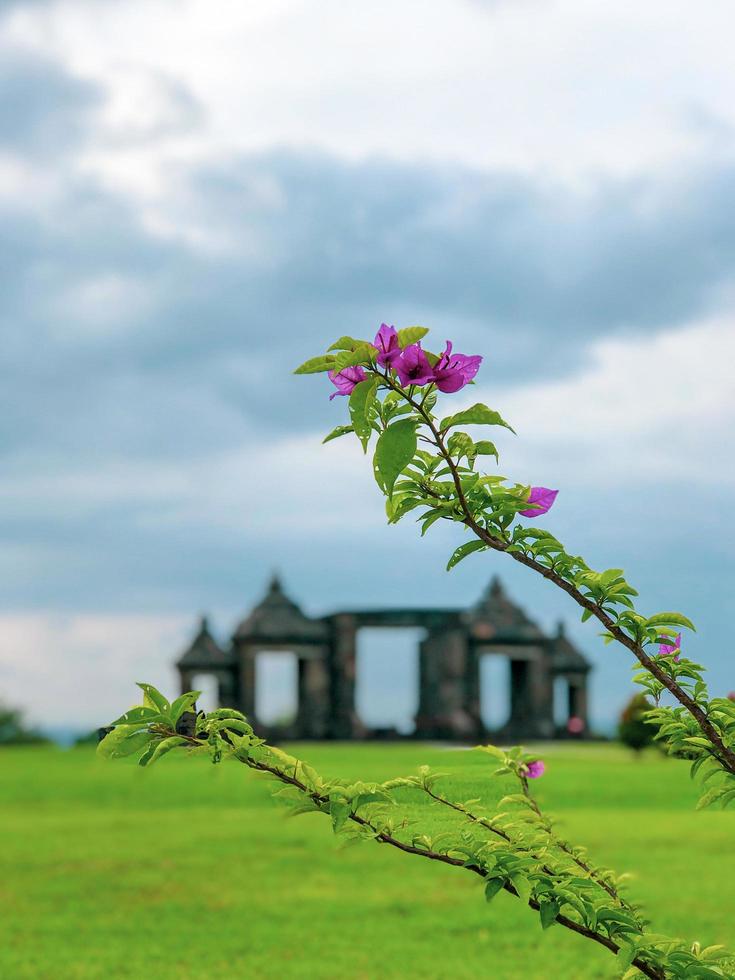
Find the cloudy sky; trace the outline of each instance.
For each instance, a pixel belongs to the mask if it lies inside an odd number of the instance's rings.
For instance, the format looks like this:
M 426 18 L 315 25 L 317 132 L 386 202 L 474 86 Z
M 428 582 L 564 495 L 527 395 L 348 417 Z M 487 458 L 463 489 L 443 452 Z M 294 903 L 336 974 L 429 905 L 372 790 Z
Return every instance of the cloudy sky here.
M 686 649 L 709 664 L 716 691 L 735 689 L 728 615 L 733 593 L 732 529 L 735 326 L 735 73 L 732 62 L 733 9 L 730 2 L 542 0 L 393 0 L 389 3 L 209 0 L 6 0 L 0 9 L 0 446 L 3 452 L 0 491 L 0 699 L 24 705 L 38 723 L 90 726 L 129 703 L 135 678 L 172 685 L 171 661 L 205 609 L 223 641 L 261 592 L 273 567 L 309 613 L 373 604 L 470 604 L 495 572 L 542 626 L 563 618 L 595 664 L 593 711 L 600 724 L 614 717 L 631 690 L 628 656 L 602 645 L 563 595 L 501 557 L 474 556 L 450 575 L 443 570 L 459 532 L 442 528 L 420 541 L 413 525 L 388 529 L 366 459 L 344 440 L 321 447 L 321 434 L 343 419 L 345 404 L 328 401 L 324 377 L 293 377 L 291 369 L 342 333 L 370 336 L 381 321 L 424 324 L 486 360 L 474 394 L 503 412 L 520 434 L 500 439 L 503 474 L 562 490 L 546 525 L 596 567 L 622 566 L 641 592 L 641 610 L 682 609 L 700 628 Z M 366 637 L 361 648 L 362 707 L 371 721 L 404 721 L 412 706 L 410 637 Z

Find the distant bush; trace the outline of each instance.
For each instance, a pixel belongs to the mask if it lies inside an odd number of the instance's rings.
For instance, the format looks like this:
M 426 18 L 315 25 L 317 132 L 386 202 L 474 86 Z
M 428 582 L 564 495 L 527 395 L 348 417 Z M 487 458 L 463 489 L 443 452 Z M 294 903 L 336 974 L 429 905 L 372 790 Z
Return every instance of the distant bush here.
M 49 740 L 38 731 L 25 725 L 23 718 L 23 714 L 20 710 L 0 705 L 0 746 L 5 745 L 46 744 Z
M 645 716 L 654 706 L 644 694 L 638 692 L 630 700 L 621 714 L 618 729 L 618 737 L 622 743 L 637 752 L 653 744 L 657 733 L 657 726 L 645 721 Z

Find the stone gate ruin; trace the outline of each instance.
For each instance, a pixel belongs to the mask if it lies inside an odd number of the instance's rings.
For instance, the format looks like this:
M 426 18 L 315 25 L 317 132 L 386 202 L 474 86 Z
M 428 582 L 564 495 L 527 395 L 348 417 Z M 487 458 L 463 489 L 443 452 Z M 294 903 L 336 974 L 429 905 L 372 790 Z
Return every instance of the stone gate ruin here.
M 193 641 L 177 662 L 182 691 L 191 690 L 195 675 L 207 674 L 216 677 L 220 704 L 238 707 L 254 724 L 259 732 L 271 738 L 306 739 L 366 739 L 378 734 L 360 721 L 355 706 L 357 632 L 364 627 L 421 627 L 427 632 L 419 647 L 419 704 L 412 737 L 476 742 L 491 733 L 495 738 L 511 740 L 550 738 L 568 732 L 566 724 L 554 724 L 554 686 L 562 683 L 566 691 L 565 713 L 580 736 L 587 733 L 587 678 L 591 665 L 565 635 L 561 623 L 556 634 L 548 637 L 506 594 L 496 577 L 478 603 L 468 609 L 444 608 L 396 608 L 342 611 L 315 618 L 308 617 L 284 592 L 278 577 L 272 579 L 266 596 L 237 627 L 227 650 L 216 643 L 204 617 Z M 256 717 L 256 656 L 265 651 L 290 652 L 298 659 L 298 709 L 293 721 L 276 728 L 262 725 Z M 480 661 L 485 655 L 506 657 L 510 664 L 509 719 L 499 730 L 489 732 L 482 722 L 480 706 Z

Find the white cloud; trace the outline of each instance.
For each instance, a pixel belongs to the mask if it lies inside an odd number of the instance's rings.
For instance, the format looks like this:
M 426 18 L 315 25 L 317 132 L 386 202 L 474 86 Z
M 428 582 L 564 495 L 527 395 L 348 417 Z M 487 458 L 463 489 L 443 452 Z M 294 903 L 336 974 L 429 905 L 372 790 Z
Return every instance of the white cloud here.
M 684 0 L 656 0 L 634 7 L 570 0 L 548 3 L 485 4 L 440 0 L 427 6 L 412 0 L 390 0 L 363 6 L 327 0 L 316 6 L 303 0 L 280 0 L 258 5 L 222 0 L 214 16 L 209 0 L 131 0 L 107 4 L 82 0 L 60 0 L 56 3 L 18 8 L 5 19 L 5 41 L 55 58 L 77 76 L 101 83 L 110 94 L 86 162 L 100 173 L 141 194 L 164 194 L 172 160 L 221 158 L 222 154 L 281 146 L 309 146 L 352 159 L 380 155 L 406 160 L 445 160 L 575 180 L 597 173 L 635 173 L 686 160 L 715 146 L 730 153 L 735 116 L 734 82 L 731 67 L 731 4 L 723 0 L 709 4 L 706 17 Z M 172 93 L 171 84 L 181 86 L 202 109 L 206 123 L 194 124 Z M 701 119 L 717 120 L 716 132 Z
M 732 365 L 735 361 L 735 319 L 722 318 L 643 338 L 601 341 L 591 347 L 585 366 L 573 375 L 552 382 L 510 387 L 496 386 L 489 364 L 482 382 L 452 403 L 455 409 L 480 399 L 500 410 L 518 432 L 517 438 L 499 428 L 493 435 L 501 451 L 501 472 L 511 479 L 606 492 L 635 480 L 659 487 L 675 480 L 683 469 L 689 486 L 725 486 L 735 484 L 731 435 L 735 428 L 735 400 L 732 394 Z M 0 502 L 7 517 L 40 518 L 51 512 L 70 520 L 108 513 L 113 517 L 123 505 L 140 528 L 195 527 L 230 530 L 253 540 L 313 540 L 314 533 L 343 529 L 345 505 L 359 515 L 362 529 L 385 525 L 383 503 L 374 485 L 370 460 L 351 436 L 323 445 L 320 431 L 298 436 L 273 437 L 265 443 L 252 431 L 233 447 L 170 459 L 101 458 L 92 466 L 77 463 L 73 457 L 33 464 L 38 477 L 23 471 L 6 476 L 0 489 Z M 42 474 L 53 468 L 53 484 Z
M 688 485 L 735 485 L 732 442 L 735 429 L 735 407 L 732 366 L 735 362 L 735 314 L 647 337 L 602 340 L 590 347 L 585 366 L 576 374 L 553 382 L 501 389 L 482 384 L 475 393 L 499 409 L 519 433 L 519 440 L 502 437 L 505 460 L 501 463 L 522 479 L 539 483 L 538 472 L 551 472 L 579 486 L 610 487 L 641 479 L 660 485 L 676 481 L 678 472 L 685 472 Z
M 42 611 L 31 613 L 7 613 L 0 615 L 0 702 L 24 707 L 32 721 L 45 726 L 68 725 L 82 730 L 100 725 L 115 717 L 136 700 L 135 680 L 147 681 L 173 693 L 178 683 L 171 664 L 187 642 L 192 626 L 191 617 L 175 616 L 115 615 L 77 613 L 70 615 Z

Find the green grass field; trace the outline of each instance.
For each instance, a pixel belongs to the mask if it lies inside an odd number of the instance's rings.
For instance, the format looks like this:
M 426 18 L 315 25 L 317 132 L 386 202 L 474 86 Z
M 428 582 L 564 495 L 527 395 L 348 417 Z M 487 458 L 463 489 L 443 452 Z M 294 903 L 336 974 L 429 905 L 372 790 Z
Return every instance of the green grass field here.
M 203 760 L 169 756 L 148 772 L 126 763 L 99 763 L 91 750 L 9 749 L 0 752 L 0 909 L 0 978 L 30 978 L 392 978 L 611 978 L 618 975 L 613 956 L 556 925 L 543 934 L 536 916 L 504 892 L 488 906 L 475 876 L 369 843 L 338 851 L 327 819 L 315 813 L 289 820 L 270 796 L 272 784 L 235 763 L 213 767 Z M 735 879 L 730 871 L 735 812 L 693 812 L 697 796 L 684 764 L 651 754 L 637 761 L 617 747 L 565 745 L 544 748 L 549 772 L 536 785 L 541 803 L 560 818 L 560 828 L 571 839 L 588 845 L 593 860 L 633 874 L 630 895 L 644 904 L 655 931 L 734 946 Z M 415 745 L 324 745 L 288 747 L 326 774 L 376 780 L 413 772 L 423 762 L 454 774 L 459 799 L 495 793 L 487 755 Z

